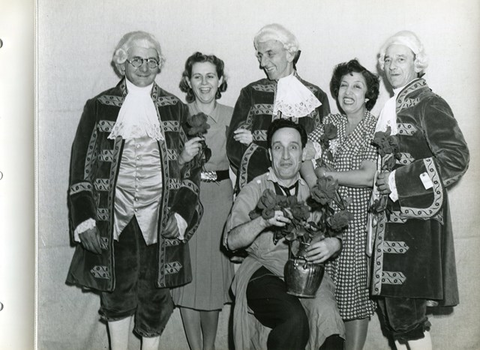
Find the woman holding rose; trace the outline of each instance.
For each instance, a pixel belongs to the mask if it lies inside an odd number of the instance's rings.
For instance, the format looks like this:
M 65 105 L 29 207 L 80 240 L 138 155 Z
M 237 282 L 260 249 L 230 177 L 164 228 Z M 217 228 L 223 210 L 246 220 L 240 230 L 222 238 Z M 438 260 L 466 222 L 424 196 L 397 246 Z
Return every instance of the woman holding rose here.
M 229 290 L 233 275 L 233 266 L 229 259 L 221 250 L 221 239 L 225 222 L 233 201 L 233 190 L 229 175 L 229 163 L 226 153 L 226 134 L 233 112 L 233 108 L 220 104 L 216 101 L 228 87 L 224 73 L 224 62 L 216 56 L 196 52 L 187 59 L 180 86 L 181 90 L 187 93 L 186 99 L 192 118 L 202 116 L 210 126 L 205 135 L 205 143 L 211 151 L 202 173 L 200 187 L 200 200 L 204 208 L 203 217 L 197 230 L 189 242 L 193 279 L 191 283 L 171 290 L 175 305 L 179 307 L 189 346 L 192 350 L 205 350 L 214 349 L 219 314 L 225 303 L 229 302 Z
M 366 251 L 367 227 L 367 211 L 375 174 L 377 154 L 375 148 L 371 144 L 375 132 L 376 118 L 369 112 L 375 104 L 379 93 L 379 78 L 370 72 L 355 59 L 336 66 L 330 84 L 330 90 L 342 114 L 331 114 L 325 117 L 323 124 L 318 127 L 309 135 L 309 139 L 318 151 L 320 149 L 315 143 L 322 148 L 322 155 L 318 161 L 319 165 L 314 171 L 313 163 L 308 159 L 302 164 L 302 175 L 312 189 L 318 179 L 328 182 L 338 180 L 340 197 L 350 199 L 347 208 L 353 217 L 343 235 L 341 253 L 338 258 L 328 261 L 326 268 L 336 285 L 336 298 L 340 313 L 346 327 L 346 335 L 345 350 L 362 349 L 365 342 L 369 319 L 375 310 L 375 304 L 369 297 L 369 291 L 367 282 L 368 266 Z M 341 210 L 337 206 L 336 211 Z

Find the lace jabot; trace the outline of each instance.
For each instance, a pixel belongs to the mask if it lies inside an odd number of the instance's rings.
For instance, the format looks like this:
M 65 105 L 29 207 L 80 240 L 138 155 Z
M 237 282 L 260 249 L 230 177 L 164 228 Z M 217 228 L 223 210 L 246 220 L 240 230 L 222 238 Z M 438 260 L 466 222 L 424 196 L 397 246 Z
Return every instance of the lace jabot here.
M 136 138 L 147 136 L 156 140 L 164 140 L 157 112 L 151 97 L 152 84 L 146 87 L 138 87 L 126 79 L 127 90 L 128 92 L 119 112 L 117 120 L 108 138 L 113 139 L 119 136 L 126 140 Z
M 279 115 L 279 111 L 283 117 L 294 117 L 298 118 L 305 117 L 322 104 L 309 89 L 297 79 L 295 75 L 292 74 L 278 80 L 276 99 L 275 98 L 273 113 L 275 115 Z
M 394 95 L 388 100 L 386 102 L 381 112 L 377 122 L 375 131 L 377 132 L 380 131 L 385 132 L 388 126 L 391 128 L 391 135 L 397 135 L 396 108 L 396 100 L 399 94 L 403 87 L 394 89 Z

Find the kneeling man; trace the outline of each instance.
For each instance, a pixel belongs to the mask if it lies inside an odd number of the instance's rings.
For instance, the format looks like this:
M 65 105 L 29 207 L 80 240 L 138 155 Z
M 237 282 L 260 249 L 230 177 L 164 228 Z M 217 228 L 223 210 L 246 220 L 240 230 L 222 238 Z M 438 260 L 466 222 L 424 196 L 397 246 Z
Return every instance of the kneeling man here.
M 245 249 L 248 254 L 236 273 L 232 288 L 235 295 L 234 320 L 234 342 L 237 349 L 250 348 L 251 337 L 261 342 L 266 341 L 268 349 L 319 349 L 322 345 L 332 349 L 343 349 L 344 325 L 339 315 L 334 296 L 334 284 L 326 273 L 315 298 L 299 298 L 286 293 L 286 287 L 283 277 L 285 264 L 288 258 L 288 246 L 283 239 L 274 244 L 272 228 L 284 226 L 291 221 L 279 210 L 275 212 L 274 217 L 267 220 L 261 217 L 251 220 L 249 215 L 266 189 L 270 189 L 279 194 L 296 196 L 299 201 L 305 201 L 310 194 L 308 186 L 299 175 L 303 151 L 307 138 L 304 127 L 289 120 L 280 119 L 273 121 L 267 133 L 267 139 L 272 166 L 267 173 L 257 177 L 244 187 L 237 197 L 228 220 L 224 245 L 231 250 Z M 307 254 L 308 261 L 317 262 L 324 262 L 341 249 L 341 241 L 336 238 L 326 238 L 325 240 L 312 244 Z M 255 324 L 255 319 L 270 330 L 262 327 L 252 327 L 249 317 Z M 249 332 L 260 329 L 257 337 Z

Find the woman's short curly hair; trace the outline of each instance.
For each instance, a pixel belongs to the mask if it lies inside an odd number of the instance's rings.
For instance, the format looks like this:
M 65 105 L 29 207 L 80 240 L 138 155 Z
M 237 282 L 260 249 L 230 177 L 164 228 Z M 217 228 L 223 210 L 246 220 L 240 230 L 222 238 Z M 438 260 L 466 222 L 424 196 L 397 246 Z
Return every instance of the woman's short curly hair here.
M 152 34 L 142 31 L 135 31 L 125 34 L 116 46 L 112 60 L 117 72 L 122 76 L 125 74 L 125 63 L 128 57 L 128 50 L 134 46 L 138 46 L 150 49 L 151 48 L 156 50 L 158 55 L 159 64 L 158 69 L 159 73 L 165 61 L 164 55 L 163 57 L 160 44 L 158 41 Z
M 341 82 L 342 78 L 346 75 L 354 72 L 362 74 L 365 79 L 367 87 L 367 91 L 365 96 L 368 100 L 366 103 L 366 108 L 370 111 L 374 106 L 378 97 L 379 93 L 379 78 L 374 74 L 369 71 L 363 66 L 359 62 L 356 58 L 349 61 L 339 64 L 335 67 L 332 78 L 330 82 L 330 90 L 332 95 L 337 102 L 338 100 L 338 95 Z
M 195 101 L 195 96 L 193 91 L 188 82 L 192 75 L 192 71 L 194 63 L 201 63 L 208 62 L 212 64 L 216 67 L 216 72 L 219 79 L 223 77 L 223 81 L 218 88 L 214 99 L 221 99 L 221 93 L 226 91 L 228 85 L 227 82 L 227 78 L 224 71 L 224 61 L 214 55 L 206 55 L 200 52 L 196 52 L 186 59 L 185 68 L 182 74 L 182 78 L 179 85 L 181 91 L 186 93 L 186 101 L 189 103 Z
M 386 51 L 388 47 L 395 44 L 407 46 L 413 52 L 414 56 L 414 61 L 415 67 L 418 72 L 419 76 L 424 75 L 424 72 L 428 66 L 428 56 L 426 53 L 423 45 L 419 39 L 416 34 L 410 31 L 401 31 L 388 38 L 382 46 L 380 50 L 379 59 L 380 68 L 384 71 L 385 57 Z
M 295 57 L 300 49 L 300 45 L 295 35 L 284 27 L 282 25 L 274 23 L 267 25 L 260 29 L 258 33 L 254 36 L 254 46 L 256 50 L 258 46 L 258 43 L 267 41 L 272 40 L 276 40 L 282 43 L 287 51 Z

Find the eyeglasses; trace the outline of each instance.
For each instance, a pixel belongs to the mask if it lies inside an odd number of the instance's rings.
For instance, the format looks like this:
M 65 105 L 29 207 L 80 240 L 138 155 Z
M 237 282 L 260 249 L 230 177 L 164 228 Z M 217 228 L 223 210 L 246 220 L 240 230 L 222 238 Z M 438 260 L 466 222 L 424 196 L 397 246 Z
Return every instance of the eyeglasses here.
M 147 63 L 147 67 L 150 69 L 154 69 L 158 67 L 159 65 L 159 61 L 158 63 L 157 59 L 151 58 L 145 58 L 137 57 L 133 57 L 131 60 L 127 59 L 126 61 L 131 64 L 134 68 L 140 68 L 143 64 L 145 62 Z

